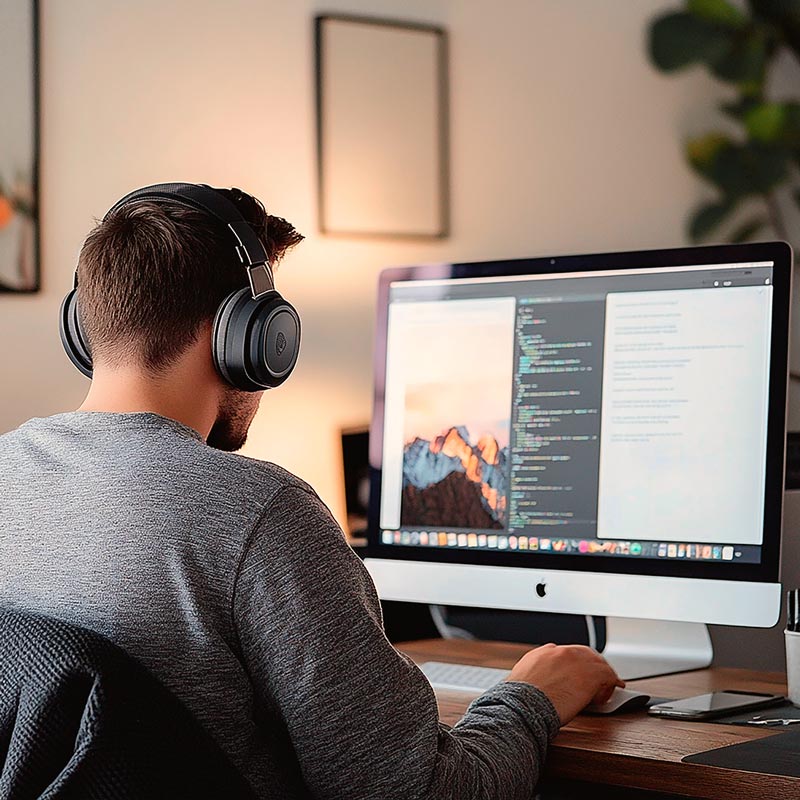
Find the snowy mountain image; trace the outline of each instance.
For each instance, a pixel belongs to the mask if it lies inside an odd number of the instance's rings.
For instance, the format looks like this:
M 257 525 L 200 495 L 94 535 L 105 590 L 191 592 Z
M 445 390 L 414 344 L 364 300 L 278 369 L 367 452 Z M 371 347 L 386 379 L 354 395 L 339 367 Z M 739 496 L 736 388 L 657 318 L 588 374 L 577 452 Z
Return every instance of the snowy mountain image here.
M 468 430 L 463 424 L 451 427 L 431 440 L 416 437 L 405 445 L 403 463 L 403 491 L 401 511 L 401 525 L 406 526 L 461 527 L 475 530 L 504 528 L 506 524 L 507 500 L 507 478 L 508 447 L 500 448 L 492 435 L 483 435 L 473 444 Z

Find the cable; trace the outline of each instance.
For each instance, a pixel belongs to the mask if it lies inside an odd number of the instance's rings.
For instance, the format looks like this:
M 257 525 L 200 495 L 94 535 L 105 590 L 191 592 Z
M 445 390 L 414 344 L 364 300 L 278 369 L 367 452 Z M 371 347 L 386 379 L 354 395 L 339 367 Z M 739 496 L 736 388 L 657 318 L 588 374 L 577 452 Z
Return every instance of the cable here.
M 588 641 L 588 646 L 597 651 L 597 632 L 594 617 L 590 615 L 586 615 L 585 617 L 587 629 Z
M 440 636 L 444 639 L 462 639 L 475 640 L 476 638 L 473 634 L 466 630 L 458 627 L 449 625 L 446 620 L 445 616 L 446 610 L 444 606 L 438 605 L 429 605 L 430 613 L 435 627 Z

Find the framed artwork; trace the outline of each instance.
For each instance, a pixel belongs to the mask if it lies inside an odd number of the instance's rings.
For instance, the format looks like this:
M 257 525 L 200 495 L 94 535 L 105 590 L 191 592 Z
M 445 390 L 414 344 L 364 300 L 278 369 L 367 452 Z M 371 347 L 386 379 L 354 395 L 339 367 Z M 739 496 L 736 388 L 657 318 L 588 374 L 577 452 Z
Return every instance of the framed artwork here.
M 1 0 L 0 5 L 0 158 L 0 292 L 36 292 L 40 289 L 38 190 L 39 135 L 39 47 L 38 43 L 39 15 L 39 0 Z
M 348 15 L 321 15 L 315 19 L 319 226 L 322 233 L 355 236 L 419 238 L 442 238 L 449 234 L 448 60 L 446 31 L 435 26 Z

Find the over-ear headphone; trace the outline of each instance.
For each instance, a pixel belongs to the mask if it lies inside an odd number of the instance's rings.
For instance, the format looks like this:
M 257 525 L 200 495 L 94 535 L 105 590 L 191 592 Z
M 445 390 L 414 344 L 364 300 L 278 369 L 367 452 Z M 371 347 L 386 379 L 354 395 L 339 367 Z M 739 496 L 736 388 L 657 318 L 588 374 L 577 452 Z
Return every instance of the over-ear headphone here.
M 250 285 L 228 295 L 221 303 L 214 318 L 212 334 L 212 354 L 215 367 L 222 378 L 235 388 L 245 391 L 260 391 L 279 386 L 289 377 L 297 361 L 300 341 L 300 319 L 295 309 L 275 289 L 271 266 L 262 241 L 234 204 L 213 188 L 202 184 L 169 183 L 149 186 L 129 193 L 111 208 L 105 218 L 123 206 L 136 202 L 166 200 L 206 212 L 224 225 L 233 240 L 232 245 L 239 260 L 247 272 Z M 73 288 L 62 302 L 60 316 L 60 336 L 67 354 L 74 365 L 87 377 L 92 377 L 92 358 L 88 340 L 82 327 L 77 301 L 77 270 Z

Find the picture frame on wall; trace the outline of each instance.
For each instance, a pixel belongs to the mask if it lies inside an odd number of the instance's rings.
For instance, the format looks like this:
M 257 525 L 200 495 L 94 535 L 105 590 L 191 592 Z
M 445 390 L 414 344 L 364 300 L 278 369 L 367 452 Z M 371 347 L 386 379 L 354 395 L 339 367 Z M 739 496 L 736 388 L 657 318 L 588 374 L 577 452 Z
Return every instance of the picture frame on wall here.
M 318 178 L 318 213 L 320 232 L 333 235 L 425 239 L 444 238 L 450 233 L 447 33 L 439 26 L 351 15 L 327 14 L 315 17 Z
M 0 114 L 0 293 L 36 293 L 40 287 L 39 205 L 38 188 L 39 162 L 39 0 L 3 0 L 0 4 L 0 100 L 3 104 Z

